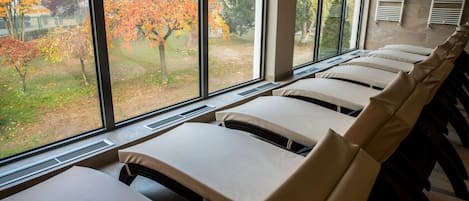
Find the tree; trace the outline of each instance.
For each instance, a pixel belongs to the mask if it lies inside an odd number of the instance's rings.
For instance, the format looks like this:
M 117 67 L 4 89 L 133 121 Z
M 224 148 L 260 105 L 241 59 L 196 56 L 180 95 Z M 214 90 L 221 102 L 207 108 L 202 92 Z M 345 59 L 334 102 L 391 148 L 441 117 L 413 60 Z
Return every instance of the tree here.
M 301 37 L 299 43 L 303 44 L 307 42 L 309 36 L 313 30 L 316 20 L 315 22 L 316 16 L 316 12 L 318 7 L 317 2 L 316 0 L 298 0 L 297 2 L 296 15 L 296 19 L 295 32 L 301 31 Z
M 110 33 L 107 38 L 121 38 L 126 42 L 139 39 L 138 34 L 142 34 L 152 47 L 158 47 L 163 85 L 168 82 L 167 68 L 165 50 L 168 38 L 175 34 L 182 34 L 183 30 L 191 32 L 198 20 L 198 3 L 194 0 L 171 0 L 171 2 L 159 0 L 106 0 L 105 4 L 106 20 Z M 216 19 L 212 22 L 218 22 Z M 209 0 L 209 3 L 214 1 Z M 216 15 L 216 12 L 211 13 Z
M 48 34 L 43 38 L 39 41 L 39 47 L 44 56 L 45 60 L 55 63 L 62 62 L 64 59 L 75 58 L 79 59 L 81 67 L 81 72 L 84 84 L 88 86 L 89 84 L 85 69 L 85 60 L 89 57 L 93 55 L 93 51 L 91 37 L 90 28 L 89 23 L 85 23 L 84 25 L 80 25 L 73 28 L 66 28 L 68 29 L 59 28 L 55 29 L 54 32 Z
M 10 37 L 20 40 L 24 41 L 25 25 L 25 14 L 30 13 L 34 13 L 34 9 L 31 8 L 37 4 L 39 0 L 0 0 L 0 18 L 2 18 L 6 25 L 7 30 Z
M 3 58 L 2 62 L 6 64 L 10 67 L 14 68 L 20 77 L 22 82 L 22 86 L 21 91 L 24 93 L 26 90 L 26 82 L 28 70 L 31 68 L 31 61 L 35 58 L 39 56 L 40 52 L 35 43 L 31 41 L 26 42 L 10 37 L 4 37 L 0 39 L 0 54 Z
M 9 36 L 0 39 L 0 55 L 3 59 L 3 63 L 5 63 L 9 66 L 15 68 L 22 82 L 22 86 L 21 90 L 24 94 L 26 90 L 26 77 L 32 60 L 40 54 L 34 42 L 25 42 L 25 14 L 39 12 L 42 10 L 37 10 L 33 8 L 37 4 L 39 0 L 0 0 L 0 17 L 5 22 L 7 31 Z
M 57 24 L 61 24 L 62 22 L 61 18 L 73 15 L 75 11 L 79 9 L 78 2 L 78 0 L 42 0 L 42 5 L 49 9 L 54 17 L 56 18 L 56 22 Z
M 337 49 L 337 47 L 339 40 L 339 31 L 341 16 L 341 11 L 342 5 L 340 1 L 338 0 L 333 0 L 331 5 L 329 7 L 328 13 L 326 13 L 327 19 L 326 17 L 325 24 L 324 24 L 321 38 L 320 43 L 320 48 L 325 50 L 330 49 Z
M 255 26 L 255 16 L 256 0 L 223 0 L 223 7 L 222 16 L 226 23 L 230 27 L 230 32 L 240 35 L 240 36 L 244 34 L 248 31 Z

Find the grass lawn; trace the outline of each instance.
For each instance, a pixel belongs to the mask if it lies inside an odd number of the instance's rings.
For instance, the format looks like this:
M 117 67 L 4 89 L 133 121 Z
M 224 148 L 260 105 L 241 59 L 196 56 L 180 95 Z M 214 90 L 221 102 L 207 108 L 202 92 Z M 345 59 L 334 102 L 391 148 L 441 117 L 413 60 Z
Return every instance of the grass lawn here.
M 51 64 L 38 57 L 33 63 L 34 68 L 29 73 L 27 80 L 27 93 L 21 93 L 19 89 L 21 84 L 19 77 L 14 70 L 0 63 L 0 158 L 2 158 L 58 140 L 101 127 L 99 103 L 94 65 L 91 59 L 86 64 L 86 69 L 89 80 L 90 86 L 84 86 L 81 75 L 79 63 L 76 59 L 57 64 Z M 120 48 L 121 43 L 115 42 L 110 50 L 110 57 L 112 88 L 116 119 L 122 120 L 185 100 L 198 96 L 199 83 L 198 60 L 198 52 L 193 49 L 184 49 L 185 36 L 173 37 L 167 42 L 166 53 L 169 75 L 169 84 L 161 85 L 161 77 L 159 55 L 157 48 L 153 48 L 145 41 L 130 42 L 130 48 Z M 252 61 L 252 55 L 240 54 L 242 58 L 232 59 L 226 59 L 224 55 L 214 55 L 210 62 L 210 75 L 215 79 L 211 79 L 211 87 L 217 89 L 250 80 L 252 76 L 252 66 L 248 63 Z M 210 40 L 210 46 L 215 54 L 223 50 L 230 49 L 241 52 L 250 47 L 249 34 L 242 37 L 232 37 L 229 41 L 217 40 Z

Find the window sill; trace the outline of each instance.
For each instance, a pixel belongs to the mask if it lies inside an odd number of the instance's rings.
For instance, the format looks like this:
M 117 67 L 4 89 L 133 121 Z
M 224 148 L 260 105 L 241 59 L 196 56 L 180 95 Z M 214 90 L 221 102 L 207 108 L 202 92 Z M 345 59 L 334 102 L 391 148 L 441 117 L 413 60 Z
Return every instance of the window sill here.
M 362 50 L 356 50 L 329 59 L 294 70 L 294 76 L 276 83 L 276 85 L 255 92 L 246 96 L 240 96 L 239 93 L 270 83 L 269 81 L 263 81 L 244 87 L 192 104 L 185 106 L 163 114 L 134 123 L 109 132 L 72 143 L 68 145 L 20 160 L 14 162 L 0 167 L 0 172 L 4 173 L 21 168 L 58 155 L 65 152 L 102 140 L 107 140 L 115 144 L 113 146 L 96 152 L 70 161 L 66 163 L 37 173 L 17 181 L 0 187 L 0 199 L 14 193 L 22 190 L 58 173 L 67 168 L 74 165 L 78 165 L 92 167 L 100 167 L 118 160 L 117 151 L 123 148 L 134 145 L 162 134 L 171 129 L 187 121 L 198 122 L 213 122 L 215 119 L 215 112 L 241 104 L 260 96 L 270 95 L 273 89 L 282 87 L 303 78 L 312 76 L 317 72 L 323 71 L 338 64 L 359 56 Z M 204 105 L 214 106 L 215 108 L 192 117 L 186 118 L 179 122 L 164 126 L 157 130 L 150 130 L 144 126 L 167 118 Z

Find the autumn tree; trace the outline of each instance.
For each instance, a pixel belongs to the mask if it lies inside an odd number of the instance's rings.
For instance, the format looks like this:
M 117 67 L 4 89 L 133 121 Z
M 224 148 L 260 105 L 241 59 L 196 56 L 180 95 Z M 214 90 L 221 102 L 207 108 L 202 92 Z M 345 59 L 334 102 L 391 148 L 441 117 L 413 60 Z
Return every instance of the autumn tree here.
M 16 39 L 24 41 L 25 27 L 25 14 L 29 13 L 33 13 L 36 11 L 32 7 L 38 4 L 39 0 L 0 0 L 0 18 L 2 18 L 5 23 L 7 31 L 9 36 Z
M 21 91 L 24 93 L 26 90 L 26 82 L 28 70 L 31 68 L 31 63 L 33 59 L 39 56 L 40 52 L 35 43 L 31 41 L 26 42 L 10 37 L 4 37 L 0 39 L 0 55 L 2 55 L 2 63 L 6 64 L 6 65 L 15 69 L 21 79 L 22 83 Z
M 25 41 L 25 14 L 31 13 L 42 12 L 34 8 L 40 0 L 0 0 L 0 17 L 5 23 L 8 36 L 1 39 L 0 46 L 0 55 L 3 59 L 2 63 L 14 68 L 17 72 L 22 82 L 21 92 L 26 92 L 26 80 L 28 71 L 32 60 L 40 54 L 34 43 Z
M 86 59 L 93 55 L 93 51 L 91 37 L 89 22 L 86 23 L 72 28 L 56 28 L 53 32 L 48 34 L 43 38 L 39 41 L 39 47 L 44 56 L 46 61 L 49 61 L 55 63 L 61 62 L 66 59 L 73 58 L 77 58 L 80 62 L 81 72 L 84 84 L 88 87 L 89 83 L 85 69 L 85 63 Z
M 120 38 L 127 42 L 137 40 L 140 32 L 153 48 L 158 46 L 160 62 L 160 67 L 162 75 L 162 81 L 165 85 L 168 81 L 168 76 L 165 50 L 168 38 L 175 34 L 182 34 L 183 30 L 189 32 L 195 28 L 198 20 L 198 3 L 194 0 L 173 0 L 169 1 L 153 0 L 128 0 L 124 1 L 106 0 L 105 3 L 106 21 L 110 34 L 108 34 L 108 38 Z M 209 3 L 214 1 L 209 0 Z M 219 23 L 223 22 L 213 21 Z
M 79 4 L 79 0 L 42 0 L 41 2 L 43 6 L 44 6 L 51 11 L 52 16 L 54 16 L 57 24 L 62 24 L 62 18 L 65 17 L 73 15 L 75 11 L 79 9 L 78 2 Z

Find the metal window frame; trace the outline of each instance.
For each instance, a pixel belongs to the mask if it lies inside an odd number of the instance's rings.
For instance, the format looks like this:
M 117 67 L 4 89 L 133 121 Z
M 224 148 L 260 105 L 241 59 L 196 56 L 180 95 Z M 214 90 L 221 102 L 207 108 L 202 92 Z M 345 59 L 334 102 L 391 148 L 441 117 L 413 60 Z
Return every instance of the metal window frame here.
M 99 135 L 117 128 L 167 112 L 187 105 L 205 99 L 251 84 L 264 80 L 265 76 L 265 57 L 268 3 L 268 0 L 261 0 L 263 4 L 262 11 L 262 26 L 261 47 L 260 76 L 259 78 L 235 85 L 215 92 L 209 93 L 208 86 L 208 17 L 208 0 L 199 0 L 199 57 L 199 96 L 194 98 L 161 108 L 118 122 L 115 121 L 109 61 L 109 55 L 107 41 L 105 19 L 104 4 L 103 0 L 88 0 L 89 5 L 92 37 L 95 57 L 95 68 L 96 72 L 102 127 L 72 136 L 68 138 L 37 147 L 29 150 L 0 159 L 0 166 L 4 165 L 57 148 L 94 136 Z
M 320 34 L 321 30 L 323 1 L 325 0 L 318 0 L 318 7 L 316 19 L 315 40 L 313 49 L 314 55 L 312 60 L 299 65 L 293 66 L 293 70 L 308 66 L 317 63 L 331 58 L 339 55 L 348 53 L 356 50 L 359 46 L 361 40 L 360 35 L 363 25 L 364 4 L 364 0 L 360 0 L 359 20 L 357 32 L 357 42 L 354 48 L 349 49 L 345 50 L 342 50 L 343 36 L 343 29 L 345 21 L 346 5 L 346 0 L 342 0 L 342 8 L 341 21 L 339 35 L 339 42 L 338 47 L 337 54 L 319 59 Z

